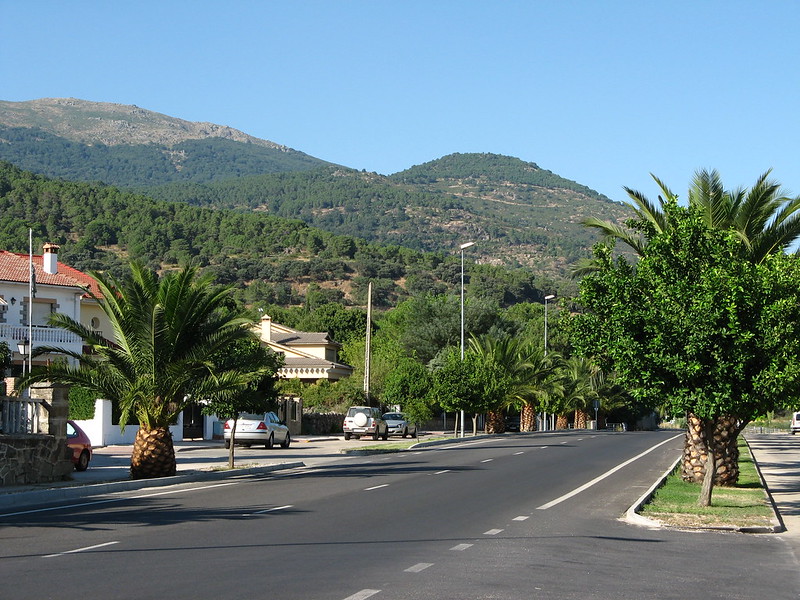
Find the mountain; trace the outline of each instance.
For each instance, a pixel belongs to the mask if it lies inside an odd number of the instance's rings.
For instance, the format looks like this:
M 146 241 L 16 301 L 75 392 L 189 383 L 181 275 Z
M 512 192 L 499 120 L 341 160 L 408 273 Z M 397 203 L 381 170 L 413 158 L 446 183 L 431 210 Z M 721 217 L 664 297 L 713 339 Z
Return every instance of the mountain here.
M 255 212 L 299 220 L 338 235 L 357 237 L 374 243 L 404 246 L 418 251 L 456 253 L 460 242 L 477 241 L 470 254 L 482 263 L 522 266 L 551 277 L 568 278 L 571 264 L 588 254 L 598 235 L 580 224 L 587 215 L 619 222 L 631 216 L 628 208 L 582 185 L 520 159 L 496 154 L 452 154 L 388 176 L 338 166 L 227 127 L 205 123 L 192 123 L 132 106 L 98 103 L 69 99 L 48 99 L 25 102 L 0 102 L 0 157 L 26 170 L 68 180 L 101 181 L 164 200 L 211 208 Z
M 265 173 L 309 170 L 329 163 L 281 145 L 250 136 L 233 128 L 207 123 L 188 122 L 134 106 L 69 99 L 41 99 L 25 102 L 0 101 L 0 157 L 26 170 L 64 179 L 103 182 L 124 187 L 159 184 L 175 181 L 202 182 Z

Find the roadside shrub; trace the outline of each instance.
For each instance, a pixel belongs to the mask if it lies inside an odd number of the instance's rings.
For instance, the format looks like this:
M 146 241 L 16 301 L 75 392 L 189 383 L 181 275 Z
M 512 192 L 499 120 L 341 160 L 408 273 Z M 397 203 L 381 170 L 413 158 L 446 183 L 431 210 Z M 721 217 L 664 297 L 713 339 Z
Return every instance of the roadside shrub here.
M 69 418 L 76 420 L 86 420 L 94 418 L 95 406 L 95 394 L 85 388 L 74 386 L 70 388 L 68 396 L 69 406 Z

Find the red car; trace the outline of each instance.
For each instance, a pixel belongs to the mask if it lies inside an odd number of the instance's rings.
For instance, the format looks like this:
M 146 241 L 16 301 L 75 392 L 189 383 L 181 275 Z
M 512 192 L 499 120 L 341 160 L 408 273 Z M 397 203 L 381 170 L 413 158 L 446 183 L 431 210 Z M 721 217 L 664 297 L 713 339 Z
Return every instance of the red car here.
M 72 460 L 75 470 L 84 472 L 87 468 L 91 459 L 92 451 L 92 446 L 88 437 L 82 429 L 72 420 L 68 420 L 67 425 L 67 444 L 72 450 Z

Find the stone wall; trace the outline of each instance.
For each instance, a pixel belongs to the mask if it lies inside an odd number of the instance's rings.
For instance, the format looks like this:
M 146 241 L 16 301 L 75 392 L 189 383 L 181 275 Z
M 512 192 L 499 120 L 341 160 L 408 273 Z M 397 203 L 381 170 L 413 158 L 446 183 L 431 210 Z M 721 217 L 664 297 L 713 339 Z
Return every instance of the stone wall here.
M 31 391 L 34 398 L 44 398 L 49 405 L 46 434 L 32 434 L 0 435 L 0 485 L 5 486 L 60 481 L 68 478 L 72 472 L 71 452 L 66 444 L 66 424 L 68 416 L 67 388 L 59 385 L 38 386 Z

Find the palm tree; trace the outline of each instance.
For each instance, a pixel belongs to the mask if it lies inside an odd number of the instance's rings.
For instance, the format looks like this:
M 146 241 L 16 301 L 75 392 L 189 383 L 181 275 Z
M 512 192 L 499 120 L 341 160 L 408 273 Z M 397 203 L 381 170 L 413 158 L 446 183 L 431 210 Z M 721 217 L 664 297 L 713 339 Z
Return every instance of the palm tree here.
M 95 392 L 97 396 L 117 402 L 121 410 L 121 427 L 134 415 L 139 423 L 131 459 L 131 476 L 135 479 L 174 475 L 176 471 L 174 448 L 169 426 L 192 398 L 213 399 L 236 393 L 264 375 L 260 370 L 232 365 L 222 368 L 213 361 L 240 340 L 254 339 L 250 319 L 222 309 L 229 289 L 213 289 L 209 277 L 199 277 L 195 266 L 189 266 L 161 277 L 134 262 L 124 280 L 92 272 L 101 293 L 96 299 L 113 326 L 113 340 L 106 340 L 74 320 L 59 313 L 51 315 L 50 323 L 80 336 L 84 341 L 84 353 L 75 353 L 52 347 L 38 348 L 38 353 L 59 352 L 72 359 L 72 363 L 57 361 L 33 373 L 22 385 L 40 381 L 53 381 L 80 386 Z
M 694 174 L 688 193 L 688 204 L 700 207 L 706 226 L 711 229 L 732 230 L 742 242 L 746 254 L 754 263 L 761 263 L 767 256 L 784 250 L 800 237 L 800 197 L 790 198 L 784 195 L 778 183 L 769 179 L 770 171 L 763 172 L 751 189 L 724 190 L 720 175 L 716 170 L 699 170 Z M 677 196 L 656 175 L 650 174 L 661 190 L 657 203 L 651 202 L 640 192 L 624 187 L 637 220 L 643 222 L 656 233 L 663 231 L 667 226 L 664 209 L 667 202 L 677 201 Z M 647 242 L 640 233 L 613 223 L 590 217 L 583 221 L 584 225 L 599 229 L 606 237 L 618 239 L 627 245 L 640 256 Z M 593 266 L 584 262 L 579 265 L 581 274 L 591 271 Z
M 535 431 L 535 420 L 536 406 L 547 384 L 548 379 L 554 371 L 557 355 L 552 353 L 550 357 L 545 356 L 539 343 L 507 335 L 500 337 L 490 334 L 479 337 L 471 337 L 470 342 L 470 351 L 480 356 L 485 360 L 491 360 L 502 368 L 508 376 L 509 385 L 504 401 L 494 410 L 487 412 L 487 431 L 497 433 L 505 431 L 504 412 L 512 407 L 520 408 L 520 431 Z

